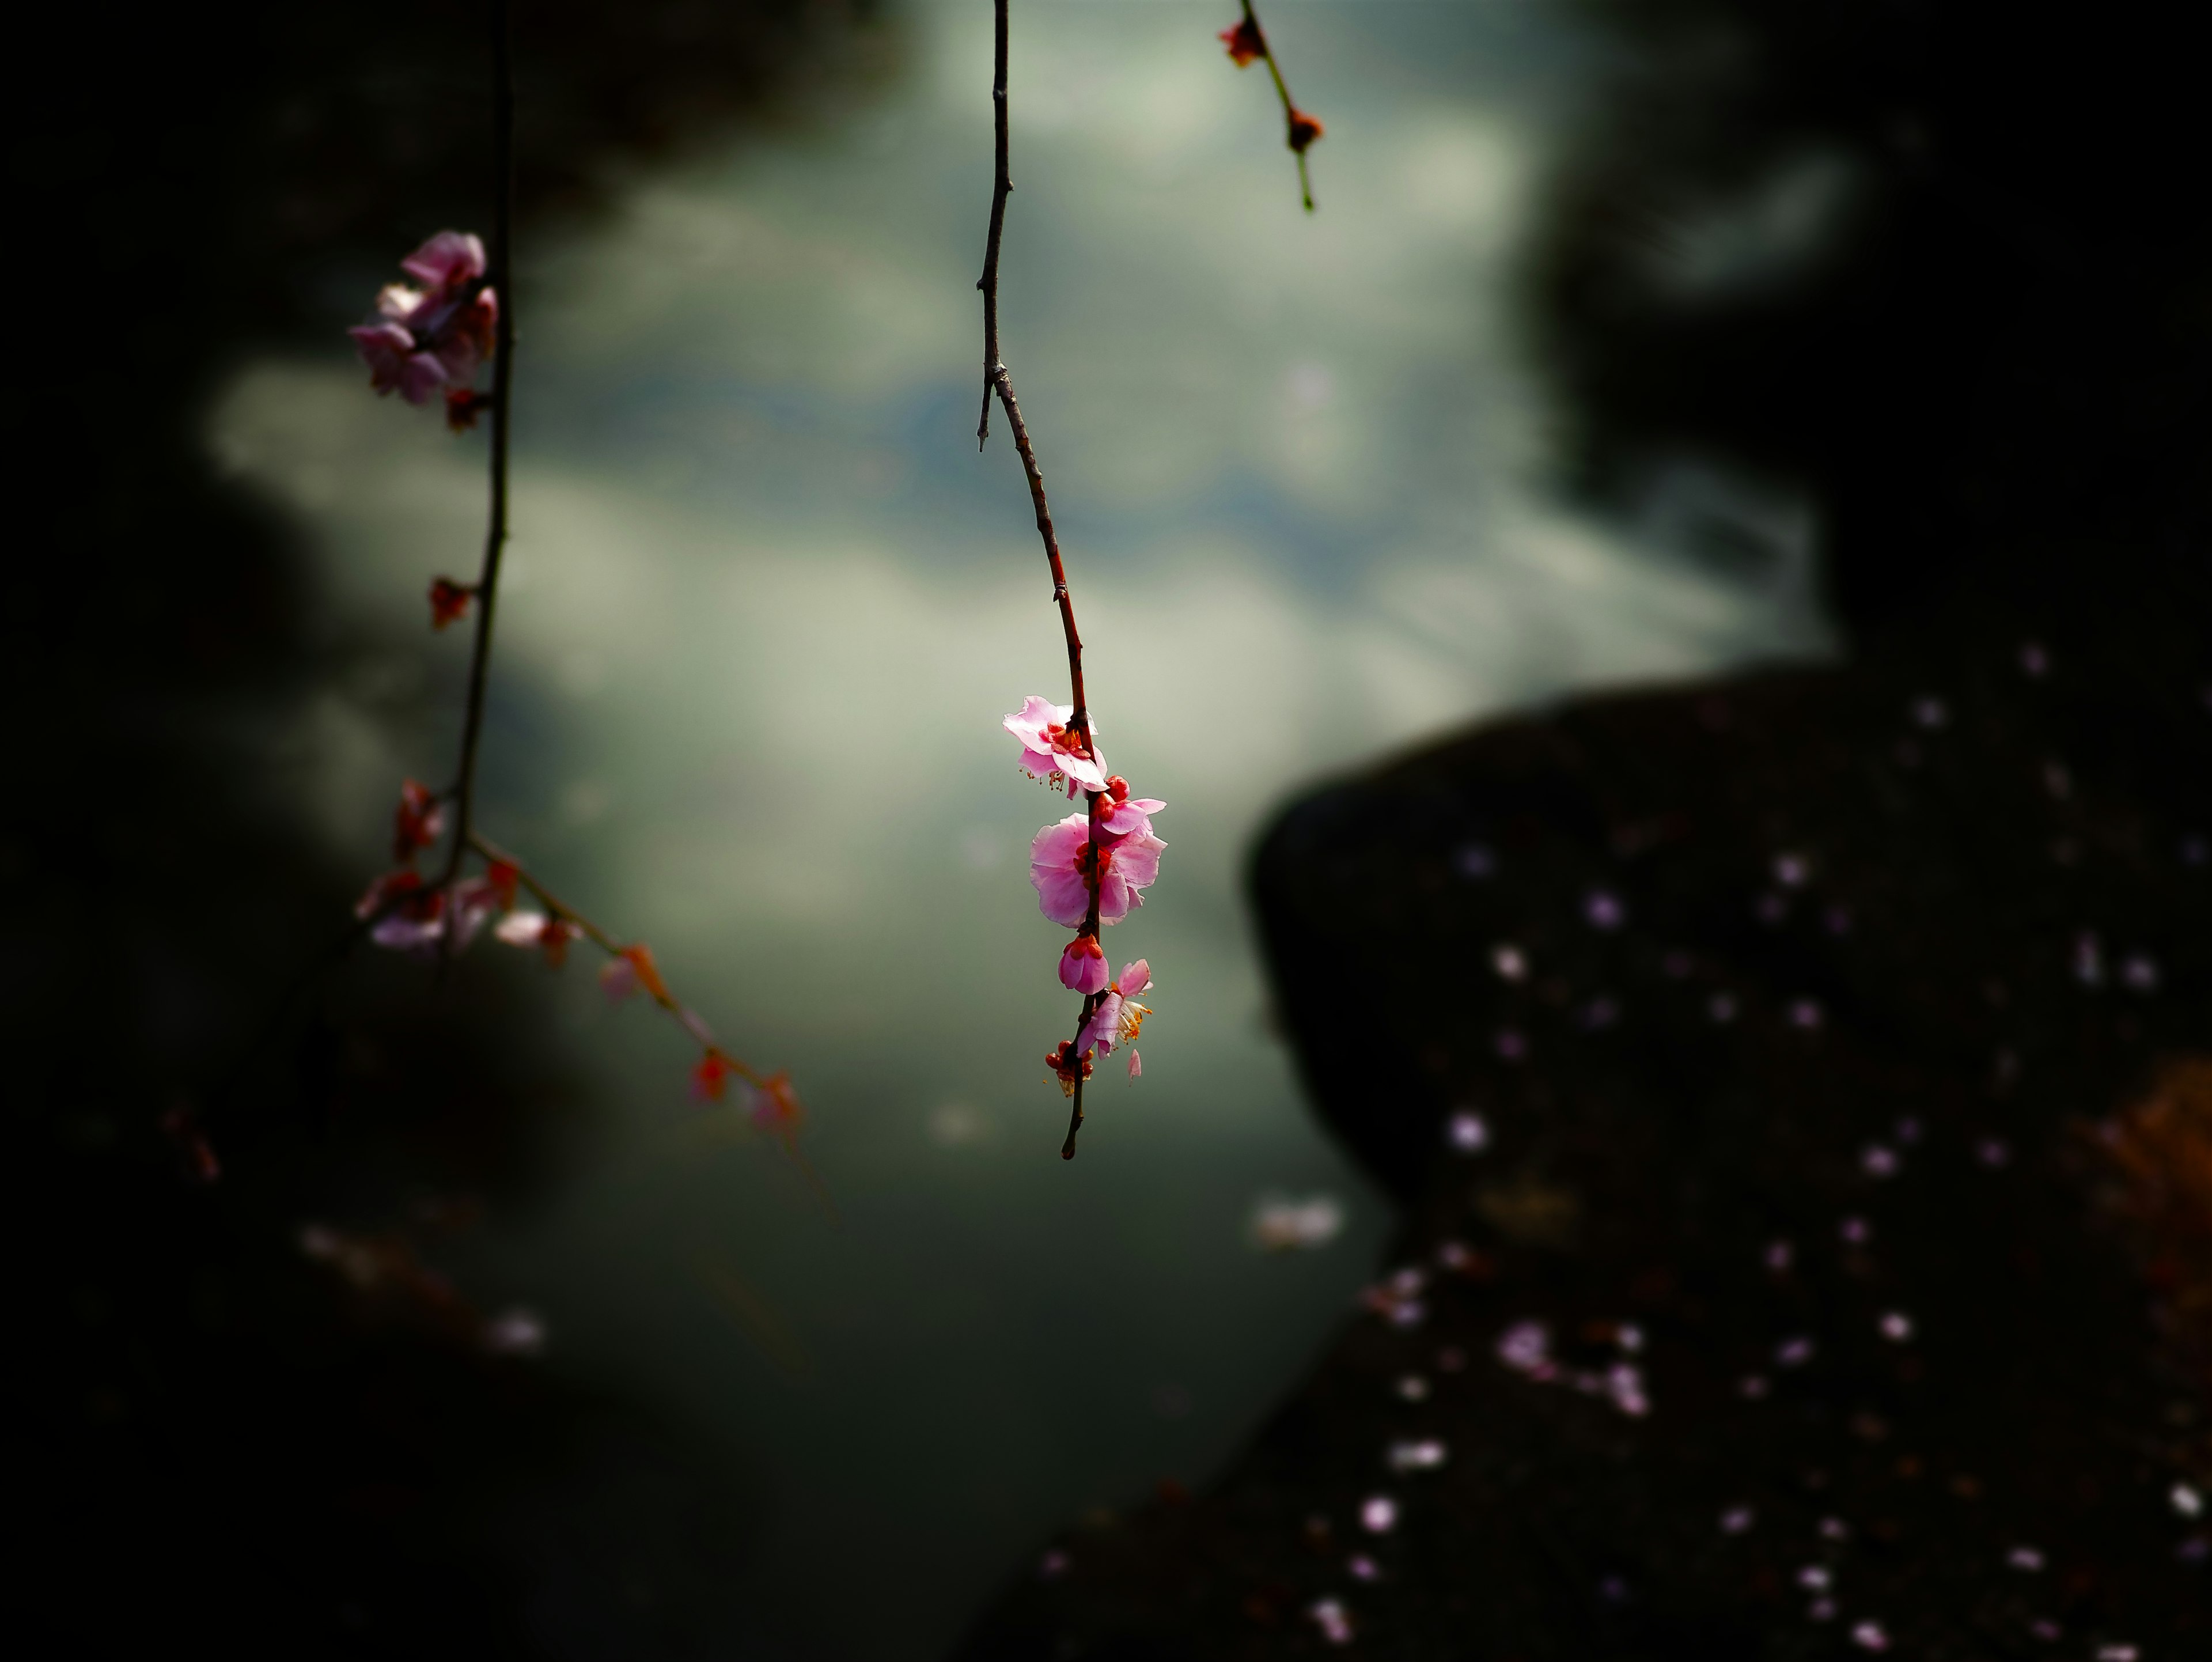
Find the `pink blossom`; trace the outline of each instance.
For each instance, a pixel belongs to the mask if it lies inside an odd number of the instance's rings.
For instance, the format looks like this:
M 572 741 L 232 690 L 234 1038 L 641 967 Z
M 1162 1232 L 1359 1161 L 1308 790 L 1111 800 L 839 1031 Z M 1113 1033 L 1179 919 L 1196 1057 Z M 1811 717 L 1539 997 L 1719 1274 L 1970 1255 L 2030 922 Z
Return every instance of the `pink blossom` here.
M 1549 1352 L 1550 1333 L 1543 1324 L 1534 1321 L 1523 1321 L 1509 1327 L 1498 1342 L 1495 1351 L 1499 1360 L 1510 1368 L 1540 1381 L 1553 1378 L 1558 1371 Z
M 508 910 L 513 902 L 513 889 L 492 874 L 465 880 L 453 886 L 453 898 L 457 916 L 456 950 L 465 949 L 489 917 Z
M 1109 778 L 1107 797 L 1100 803 L 1100 821 L 1102 829 L 1115 836 L 1150 835 L 1150 816 L 1163 811 L 1167 805 L 1162 799 L 1129 798 L 1126 782 L 1117 775 Z
M 497 315 L 497 300 L 493 291 L 485 288 L 471 296 L 447 298 L 413 326 L 419 338 L 424 340 L 440 364 L 447 380 L 463 386 L 474 379 L 479 366 L 492 355 Z
M 1105 956 L 1095 935 L 1079 933 L 1062 953 L 1058 972 L 1064 987 L 1087 995 L 1103 991 L 1108 983 L 1108 968 Z
M 1355 1628 L 1348 1610 L 1340 1599 L 1330 1597 L 1319 1599 L 1308 1609 L 1307 1615 L 1318 1627 L 1324 1639 L 1332 1645 L 1346 1645 L 1352 1642 L 1355 1635 Z
M 1078 1052 L 1095 1047 L 1108 1054 L 1119 1044 L 1133 1044 L 1139 1033 L 1145 1017 L 1151 1013 L 1149 1007 L 1135 1002 L 1138 995 L 1148 990 L 1152 985 L 1147 960 L 1139 959 L 1125 965 L 1120 977 L 1109 984 L 1077 1038 Z
M 402 869 L 380 878 L 356 904 L 356 916 L 377 918 L 369 934 L 374 944 L 392 950 L 425 952 L 444 940 L 449 915 L 457 919 L 455 950 L 465 949 L 488 918 L 511 904 L 514 891 L 495 874 L 468 879 L 453 886 L 450 897 L 445 890 L 426 885 L 416 872 Z
M 406 402 L 418 405 L 427 402 L 447 380 L 446 368 L 434 355 L 415 350 L 416 342 L 410 332 L 394 322 L 350 329 L 361 358 L 372 372 L 372 388 L 380 394 L 397 390 Z
M 1104 791 L 1108 785 L 1098 750 L 1095 722 L 1087 722 L 1088 732 L 1072 731 L 1066 725 L 1073 712 L 1073 706 L 1057 706 L 1038 695 L 1027 696 L 1022 710 L 1005 716 L 1002 725 L 1023 744 L 1022 768 L 1032 777 L 1065 784 L 1070 797 L 1079 790 Z
M 474 235 L 448 231 L 436 234 L 402 262 L 403 269 L 425 286 L 420 289 L 400 283 L 386 284 L 377 295 L 375 320 L 349 331 L 378 393 L 397 391 L 410 404 L 422 405 L 449 386 L 465 388 L 493 350 L 499 305 L 495 292 L 481 283 L 486 267 L 482 243 Z
M 424 890 L 380 919 L 372 928 L 369 937 L 375 945 L 390 950 L 422 952 L 434 946 L 442 938 L 446 895 L 439 890 Z
M 561 968 L 569 943 L 581 935 L 581 928 L 569 921 L 535 911 L 514 910 L 496 926 L 495 933 L 501 941 L 520 947 L 543 949 L 549 968 Z
M 488 268 L 483 244 L 477 235 L 447 229 L 436 234 L 400 262 L 402 269 L 422 283 L 434 288 L 453 288 L 483 277 Z
M 1039 896 L 1041 909 L 1048 918 L 1068 928 L 1080 928 L 1087 920 L 1091 895 L 1088 876 L 1091 869 L 1092 850 L 1088 816 L 1079 813 L 1041 831 L 1032 841 L 1030 880 Z M 1115 922 L 1141 902 L 1140 891 L 1157 880 L 1160 851 L 1167 845 L 1146 830 L 1123 837 L 1110 837 L 1103 830 L 1097 846 L 1100 922 Z
M 417 872 L 404 868 L 388 873 L 376 879 L 356 904 L 356 916 L 365 921 L 374 919 L 369 935 L 374 944 L 394 950 L 416 950 L 438 940 L 442 933 L 442 916 L 447 898 L 443 891 L 427 886 Z

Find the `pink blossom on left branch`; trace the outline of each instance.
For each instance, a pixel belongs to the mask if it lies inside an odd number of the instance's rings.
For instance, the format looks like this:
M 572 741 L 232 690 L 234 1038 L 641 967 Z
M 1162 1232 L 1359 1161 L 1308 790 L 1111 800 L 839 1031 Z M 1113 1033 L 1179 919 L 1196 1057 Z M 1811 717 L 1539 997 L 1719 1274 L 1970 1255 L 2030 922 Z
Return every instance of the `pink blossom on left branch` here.
M 423 287 L 389 283 L 378 295 L 373 320 L 349 331 L 362 360 L 370 370 L 372 387 L 380 394 L 397 391 L 407 403 L 421 405 L 444 393 L 450 420 L 458 427 L 471 424 L 483 400 L 471 389 L 476 374 L 493 352 L 498 312 L 498 295 L 483 281 L 487 269 L 483 245 L 474 234 L 448 230 L 436 234 L 401 262 L 401 268 Z

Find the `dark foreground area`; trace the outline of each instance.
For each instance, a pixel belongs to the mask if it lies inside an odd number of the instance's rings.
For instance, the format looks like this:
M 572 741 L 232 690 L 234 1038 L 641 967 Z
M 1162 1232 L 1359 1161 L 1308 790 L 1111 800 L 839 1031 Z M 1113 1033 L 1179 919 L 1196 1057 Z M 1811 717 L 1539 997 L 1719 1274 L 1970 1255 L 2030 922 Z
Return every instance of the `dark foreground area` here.
M 2212 1650 L 2207 1529 L 2212 1465 L 2212 690 L 2201 572 L 2179 563 L 2170 608 L 2127 614 L 1945 615 L 1839 671 L 1779 673 L 1710 689 L 1610 698 L 1468 735 L 1309 797 L 1284 814 L 1256 857 L 1255 887 L 1282 1008 L 1323 1114 L 1407 1207 L 1395 1270 L 1249 1452 L 1200 1499 L 1174 1495 L 1057 1541 L 961 1653 L 975 1659 L 1357 1653 L 1397 1658 L 2067 1657 L 2164 1662 Z

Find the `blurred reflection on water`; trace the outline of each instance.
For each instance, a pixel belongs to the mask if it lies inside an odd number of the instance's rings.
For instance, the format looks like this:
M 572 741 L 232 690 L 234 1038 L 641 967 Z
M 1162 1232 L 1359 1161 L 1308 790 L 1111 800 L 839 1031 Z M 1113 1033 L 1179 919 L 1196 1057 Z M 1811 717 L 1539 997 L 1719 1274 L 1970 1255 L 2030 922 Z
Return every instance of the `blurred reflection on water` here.
M 730 1568 L 730 1629 L 802 1654 L 927 1655 L 1055 1520 L 1211 1470 L 1295 1376 L 1376 1260 L 1387 1212 L 1310 1123 L 1267 1015 L 1238 888 L 1240 855 L 1261 817 L 1303 780 L 1510 702 L 1819 647 L 1801 516 L 1686 467 L 1655 503 L 1654 536 L 1687 545 L 1682 519 L 1724 517 L 1768 551 L 1725 571 L 1629 545 L 1549 505 L 1534 487 L 1547 413 L 1518 362 L 1504 289 L 1547 147 L 1575 96 L 1576 49 L 1533 4 L 1278 7 L 1277 42 L 1330 136 L 1315 155 L 1320 215 L 1304 219 L 1264 81 L 1233 73 L 1210 38 L 1226 10 L 1140 5 L 1030 7 L 1017 21 L 1006 337 L 1066 539 L 1109 755 L 1146 792 L 1167 798 L 1164 878 L 1109 947 L 1152 959 L 1160 983 L 1140 1084 L 1105 1078 L 1075 1164 L 1056 1159 L 1064 1109 L 1040 1062 L 1070 1014 L 1021 856 L 1057 804 L 1019 776 L 998 718 L 1032 690 L 1065 697 L 1065 666 L 1017 463 L 1003 438 L 975 454 L 981 333 L 974 282 L 988 193 L 988 10 L 978 3 L 925 11 L 906 83 L 853 119 L 634 185 L 610 222 L 525 261 L 516 526 L 489 747 L 489 827 L 611 926 L 649 939 L 678 984 L 748 1056 L 793 1069 L 815 1113 L 808 1146 L 840 1209 L 834 1224 L 775 1153 L 693 1118 L 678 1035 L 641 1009 L 602 1010 L 584 973 L 547 984 L 582 1033 L 611 1130 L 538 1215 L 507 1221 L 459 1270 L 487 1299 L 524 1298 L 547 1312 L 554 1361 L 703 1425 L 773 1477 L 763 1550 Z M 331 624 L 387 632 L 392 687 L 453 676 L 465 645 L 420 629 L 428 577 L 472 570 L 482 514 L 478 449 L 366 394 L 335 331 L 326 356 L 248 367 L 212 417 L 214 454 L 295 513 L 319 548 Z M 380 717 L 374 688 L 343 686 L 301 715 L 282 791 L 368 872 L 398 775 L 441 776 L 451 736 Z M 1346 1226 L 1312 1251 L 1255 1251 L 1254 1202 L 1283 1192 L 1341 1197 Z

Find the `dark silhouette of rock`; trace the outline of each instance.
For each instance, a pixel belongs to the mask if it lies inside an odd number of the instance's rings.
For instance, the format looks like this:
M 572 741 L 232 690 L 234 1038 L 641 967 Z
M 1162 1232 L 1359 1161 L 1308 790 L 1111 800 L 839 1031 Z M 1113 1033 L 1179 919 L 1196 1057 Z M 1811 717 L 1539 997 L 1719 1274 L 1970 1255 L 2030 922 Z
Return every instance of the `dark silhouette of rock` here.
M 1938 1657 L 2051 1653 L 2188 1656 L 2207 1645 L 2206 1524 L 2189 1499 L 2212 1491 L 2212 1345 L 2172 1324 L 2174 1288 L 2130 1251 L 2129 1203 L 2099 1127 L 2212 1043 L 2212 683 L 2194 629 L 1960 618 L 1848 671 L 1778 672 L 1707 690 L 1614 697 L 1474 734 L 1306 798 L 1282 816 L 1257 855 L 1254 890 L 1284 1011 L 1324 1117 L 1407 1205 L 1395 1274 L 1246 1455 L 1195 1502 L 1158 1505 L 1057 1543 L 1065 1566 L 1009 1597 L 964 1656 L 1267 1655 L 1326 1648 L 1321 1600 L 1338 1600 L 1364 1653 L 1409 1657 L 1786 1657 L 1850 1653 L 1850 1641 Z M 2201 580 L 2171 594 L 2177 617 L 2208 599 Z M 1395 1507 L 1389 1530 L 1361 1525 L 1376 1496 Z

